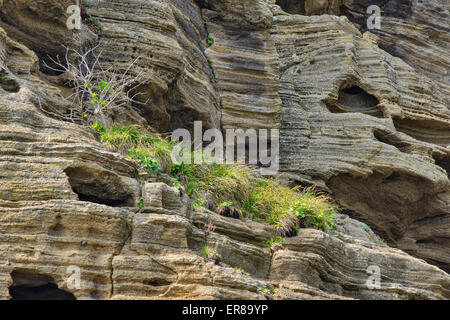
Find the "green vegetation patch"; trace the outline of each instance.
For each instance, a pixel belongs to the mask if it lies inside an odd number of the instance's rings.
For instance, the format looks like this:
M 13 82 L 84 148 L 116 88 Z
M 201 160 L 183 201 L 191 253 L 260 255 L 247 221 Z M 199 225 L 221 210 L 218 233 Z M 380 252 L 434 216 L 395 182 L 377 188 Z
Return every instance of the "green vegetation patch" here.
M 159 176 L 163 173 L 169 174 L 179 181 L 175 186 L 184 188 L 186 192 L 194 201 L 194 207 L 206 206 L 206 201 L 202 195 L 207 192 L 214 197 L 220 207 L 228 206 L 239 210 L 245 218 L 267 223 L 275 227 L 279 236 L 288 236 L 296 234 L 299 228 L 315 228 L 328 232 L 335 229 L 334 217 L 338 209 L 326 195 L 318 193 L 313 189 L 290 188 L 274 177 L 270 179 L 259 176 L 257 168 L 239 164 L 173 164 L 171 160 L 171 153 L 176 143 L 162 136 L 131 126 L 112 126 L 109 130 L 97 124 L 94 128 L 100 135 L 100 140 L 108 147 L 125 155 L 134 160 L 149 173 L 155 173 Z M 274 238 L 275 243 L 283 244 L 281 238 Z

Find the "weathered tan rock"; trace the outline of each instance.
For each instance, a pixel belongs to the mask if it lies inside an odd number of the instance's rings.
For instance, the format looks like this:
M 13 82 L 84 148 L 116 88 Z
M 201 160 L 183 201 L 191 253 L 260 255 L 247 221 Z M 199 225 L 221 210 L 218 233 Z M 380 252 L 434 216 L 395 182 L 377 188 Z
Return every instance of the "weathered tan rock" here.
M 270 29 L 272 18 L 272 13 L 268 4 L 262 1 L 210 0 L 206 2 L 209 9 L 202 9 L 202 15 L 205 20 L 209 34 L 214 42 L 205 52 L 208 57 L 214 71 L 220 92 L 222 111 L 222 127 L 227 128 L 266 128 L 273 129 L 279 127 L 281 108 L 281 101 L 278 95 L 278 82 L 279 76 L 276 51 L 270 36 Z
M 448 68 L 450 56 L 449 15 L 450 3 L 445 0 L 418 1 L 414 0 L 400 1 L 344 0 L 341 12 L 360 27 L 363 31 L 367 30 L 366 23 L 368 16 L 365 11 L 369 5 L 378 5 L 383 11 L 381 15 L 381 29 L 371 31 L 378 36 L 380 48 L 403 60 L 417 71 L 436 81 L 436 86 L 448 96 L 450 88 L 450 77 L 448 73 Z
M 203 120 L 205 128 L 220 128 L 220 103 L 213 79 L 213 75 L 204 52 L 206 44 L 207 33 L 198 7 L 190 1 L 167 0 L 161 1 L 141 1 L 121 0 L 104 1 L 86 0 L 86 6 L 90 13 L 100 21 L 103 35 L 100 41 L 103 63 L 108 66 L 120 67 L 125 70 L 131 61 L 140 58 L 129 73 L 135 75 L 141 71 L 146 84 L 140 87 L 141 95 L 137 98 L 146 104 L 136 106 L 137 111 L 151 126 L 160 132 L 166 132 L 180 128 L 191 128 L 194 120 Z M 117 121 L 124 117 L 119 115 Z
M 288 172 L 292 178 L 308 183 L 315 183 L 332 193 L 341 205 L 353 211 L 353 216 L 368 222 L 375 230 L 392 244 L 404 245 L 408 252 L 434 263 L 448 270 L 449 257 L 448 248 L 449 225 L 442 225 L 449 213 L 446 193 L 450 190 L 446 163 L 450 155 L 447 145 L 450 137 L 450 116 L 448 96 L 439 91 L 435 82 L 417 73 L 400 59 L 393 57 L 362 37 L 358 30 L 344 18 L 329 16 L 295 16 L 279 15 L 274 17 L 272 33 L 279 55 L 281 76 L 280 81 L 280 96 L 283 101 L 283 107 L 280 157 L 282 170 Z M 429 242 L 442 249 L 431 254 Z M 421 224 L 427 220 L 427 227 L 419 231 Z
M 330 235 L 313 229 L 302 229 L 297 237 L 286 239 L 283 248 L 273 251 L 266 245 L 275 233 L 269 225 L 224 217 L 205 209 L 191 210 L 191 200 L 181 191 L 162 183 L 143 183 L 134 177 L 136 165 L 119 154 L 106 151 L 90 130 L 51 118 L 39 110 L 39 103 L 65 108 L 58 96 L 62 81 L 39 73 L 37 63 L 59 41 L 75 45 L 90 40 L 89 31 L 74 32 L 66 40 L 65 16 L 33 26 L 53 13 L 36 11 L 39 5 L 62 12 L 64 8 L 58 1 L 23 1 L 1 2 L 2 24 L 9 33 L 0 31 L 0 298 L 9 299 L 19 285 L 38 286 L 54 283 L 64 291 L 57 294 L 80 299 L 450 299 L 450 276 L 438 268 L 380 242 L 376 233 L 406 252 L 448 269 L 449 243 L 448 140 L 449 120 L 448 97 L 435 82 L 377 47 L 377 39 L 362 35 L 347 19 L 330 16 L 291 16 L 275 5 L 276 0 L 228 1 L 207 0 L 209 9 L 201 9 L 192 1 L 86 1 L 90 12 L 102 22 L 103 36 L 100 42 L 105 64 L 123 65 L 133 57 L 143 57 L 133 72 L 144 71 L 149 86 L 143 91 L 151 98 L 149 104 L 134 115 L 125 108 L 117 119 L 149 124 L 160 130 L 169 130 L 202 119 L 211 127 L 220 127 L 220 98 L 223 110 L 223 126 L 282 127 L 282 167 L 293 180 L 314 183 L 331 192 L 352 217 L 359 217 L 375 230 L 342 214 L 337 218 L 338 231 Z M 370 290 L 366 284 L 370 265 L 381 268 L 381 288 Z M 81 288 L 69 287 L 70 267 L 80 267 Z M 304 4 L 311 15 L 331 8 L 323 1 Z M 205 245 L 218 253 L 213 259 L 202 254 Z M 217 89 L 206 57 L 211 57 L 212 67 L 218 79 Z M 216 43 L 206 49 L 207 34 L 211 33 Z M 36 15 L 17 17 L 30 7 Z M 52 40 L 38 34 L 51 29 Z M 264 294 L 263 289 L 276 289 L 276 294 Z

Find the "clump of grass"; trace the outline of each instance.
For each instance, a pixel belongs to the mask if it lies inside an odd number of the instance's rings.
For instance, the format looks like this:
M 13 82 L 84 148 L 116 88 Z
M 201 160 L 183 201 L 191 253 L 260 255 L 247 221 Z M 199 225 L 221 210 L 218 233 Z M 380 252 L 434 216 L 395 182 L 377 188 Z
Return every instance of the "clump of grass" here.
M 294 213 L 294 215 L 300 218 L 300 225 L 303 227 L 313 227 L 328 232 L 332 230 L 336 230 L 336 227 L 334 223 L 334 219 L 337 208 L 326 195 L 319 194 L 312 189 L 308 189 L 303 192 L 298 199 L 293 205 L 290 210 Z
M 256 179 L 256 169 L 240 164 L 233 164 L 229 165 L 223 164 L 184 164 L 174 166 L 171 174 L 175 177 L 185 176 L 188 181 L 186 187 L 187 194 L 196 199 L 202 191 L 208 192 L 215 197 L 217 201 L 222 203 L 227 202 L 238 204 L 244 203 L 248 195 L 248 188 Z
M 117 151 L 135 160 L 140 161 L 149 162 L 149 157 L 157 160 L 158 164 L 162 164 L 169 172 L 172 166 L 171 152 L 176 143 L 164 138 L 160 135 L 151 133 L 145 130 L 130 126 L 123 126 L 117 125 L 107 129 L 109 130 L 96 129 L 101 135 L 101 141 L 112 150 Z
M 230 206 L 241 211 L 243 217 L 272 224 L 277 230 L 278 236 L 290 236 L 295 235 L 300 227 L 312 227 L 328 232 L 335 229 L 333 221 L 337 208 L 328 197 L 311 189 L 301 191 L 299 187 L 289 188 L 276 179 L 269 179 L 258 176 L 257 169 L 241 164 L 184 164 L 173 164 L 171 160 L 171 153 L 176 143 L 157 134 L 151 133 L 133 126 L 113 126 L 107 129 L 96 126 L 95 130 L 99 132 L 103 143 L 112 149 L 132 158 L 150 173 L 157 173 L 159 177 L 162 172 L 169 173 L 179 181 L 178 187 L 183 186 L 186 192 L 194 201 L 194 207 L 206 206 L 205 193 L 212 195 L 221 207 Z
M 213 45 L 215 41 L 214 40 L 210 34 L 209 34 L 206 39 L 206 43 L 211 46 L 212 45 Z
M 282 236 L 287 236 L 296 234 L 299 226 L 304 227 L 314 227 L 327 232 L 335 228 L 333 222 L 334 214 L 337 209 L 326 196 L 318 194 L 313 190 L 309 190 L 302 192 L 299 191 L 299 187 L 290 188 L 282 184 L 275 179 L 260 179 L 251 191 L 244 205 L 244 215 L 252 217 L 257 220 L 262 220 L 271 224 L 278 230 L 278 234 Z
M 275 246 L 273 245 L 278 245 L 279 247 L 283 247 L 283 238 L 279 236 L 275 236 L 269 240 L 267 244 L 269 249 L 271 249 Z

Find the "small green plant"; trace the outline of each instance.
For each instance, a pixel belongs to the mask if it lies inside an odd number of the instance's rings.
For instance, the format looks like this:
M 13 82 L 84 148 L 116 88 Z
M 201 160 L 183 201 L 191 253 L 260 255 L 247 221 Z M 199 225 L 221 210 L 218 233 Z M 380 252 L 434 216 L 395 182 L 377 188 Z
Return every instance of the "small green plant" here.
M 92 129 L 93 129 L 97 132 L 101 134 L 105 133 L 106 132 L 106 128 L 97 121 L 98 122 L 96 122 L 91 125 Z
M 178 182 L 174 182 L 172 185 L 173 187 L 178 188 L 178 189 L 183 188 L 182 184 Z
M 151 157 L 141 156 L 138 161 L 142 167 L 146 169 L 147 173 L 150 174 L 156 173 L 159 176 L 163 175 L 162 174 L 162 170 L 157 160 Z
M 202 255 L 204 255 L 206 257 L 219 257 L 219 255 L 217 251 L 210 248 L 211 247 L 205 246 L 202 249 Z
M 139 201 L 138 202 L 138 206 L 139 208 L 143 208 L 144 206 L 144 197 L 140 197 Z
M 274 245 L 274 244 L 278 244 L 279 246 L 283 247 L 283 238 L 279 236 L 276 236 L 274 237 L 268 241 L 268 245 L 269 249 L 272 249 Z
M 233 203 L 232 201 L 226 201 L 221 203 L 216 207 L 219 209 L 221 209 L 225 207 L 230 207 L 234 204 Z
M 206 43 L 211 46 L 212 45 L 214 44 L 214 40 L 210 34 L 209 34 L 207 38 L 206 39 Z
M 211 248 L 207 247 L 209 246 L 204 246 L 202 249 L 202 253 L 204 256 L 208 256 L 212 251 Z
M 385 239 L 381 238 L 380 237 L 380 242 L 384 244 L 385 243 Z
M 207 57 L 207 61 L 210 68 L 212 69 L 212 62 L 209 57 Z
M 260 291 L 262 294 L 269 295 L 271 292 L 269 288 L 266 288 Z
M 364 225 L 364 229 L 366 232 L 370 232 L 371 231 L 370 227 L 366 225 L 365 227 Z
M 334 223 L 335 214 L 336 208 L 329 202 L 327 197 L 315 193 L 315 192 L 311 190 L 301 194 L 300 198 L 295 202 L 291 208 L 296 216 L 302 218 L 301 222 L 304 227 L 313 227 L 327 232 L 338 229 Z
M 179 163 L 181 164 L 173 164 L 171 170 L 170 175 L 176 179 L 179 180 L 181 175 L 187 175 L 188 171 L 187 173 L 186 167 L 184 163 Z
M 195 199 L 193 204 L 193 208 L 202 207 L 204 207 L 206 204 L 206 199 L 200 197 Z

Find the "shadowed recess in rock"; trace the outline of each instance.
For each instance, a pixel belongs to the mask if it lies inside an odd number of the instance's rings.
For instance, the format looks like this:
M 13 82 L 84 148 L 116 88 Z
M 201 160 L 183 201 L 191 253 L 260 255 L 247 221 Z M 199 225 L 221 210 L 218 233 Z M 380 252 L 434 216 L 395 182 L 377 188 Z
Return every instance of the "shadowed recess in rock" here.
M 17 271 L 13 271 L 11 275 L 13 282 L 9 289 L 11 300 L 76 300 L 75 296 L 72 293 L 59 289 L 54 280 L 51 276 L 44 275 L 40 274 Z
M 422 120 L 400 119 L 394 119 L 394 124 L 397 130 L 406 134 L 418 140 L 432 143 L 444 146 L 450 145 L 450 127 L 446 123 L 429 120 Z
M 20 87 L 16 80 L 13 79 L 9 73 L 9 72 L 4 69 L 0 69 L 0 87 L 6 91 L 8 92 L 17 93 L 20 89 Z
M 107 171 L 100 171 L 94 168 L 78 166 L 80 167 L 70 167 L 63 171 L 67 174 L 73 191 L 77 194 L 80 201 L 84 201 L 107 205 L 114 207 L 120 207 L 133 206 L 134 202 L 132 193 L 128 191 L 126 187 L 122 182 L 119 176 Z
M 292 14 L 299 14 L 304 15 L 305 13 L 305 0 L 277 0 L 276 3 L 278 5 L 286 12 Z
M 359 112 L 371 115 L 373 116 L 382 117 L 383 115 L 381 111 L 378 107 L 379 101 L 375 96 L 371 95 L 364 90 L 358 86 L 354 85 L 349 87 L 344 88 L 339 91 L 338 101 L 331 101 L 327 103 L 329 110 L 334 113 L 353 112 Z

